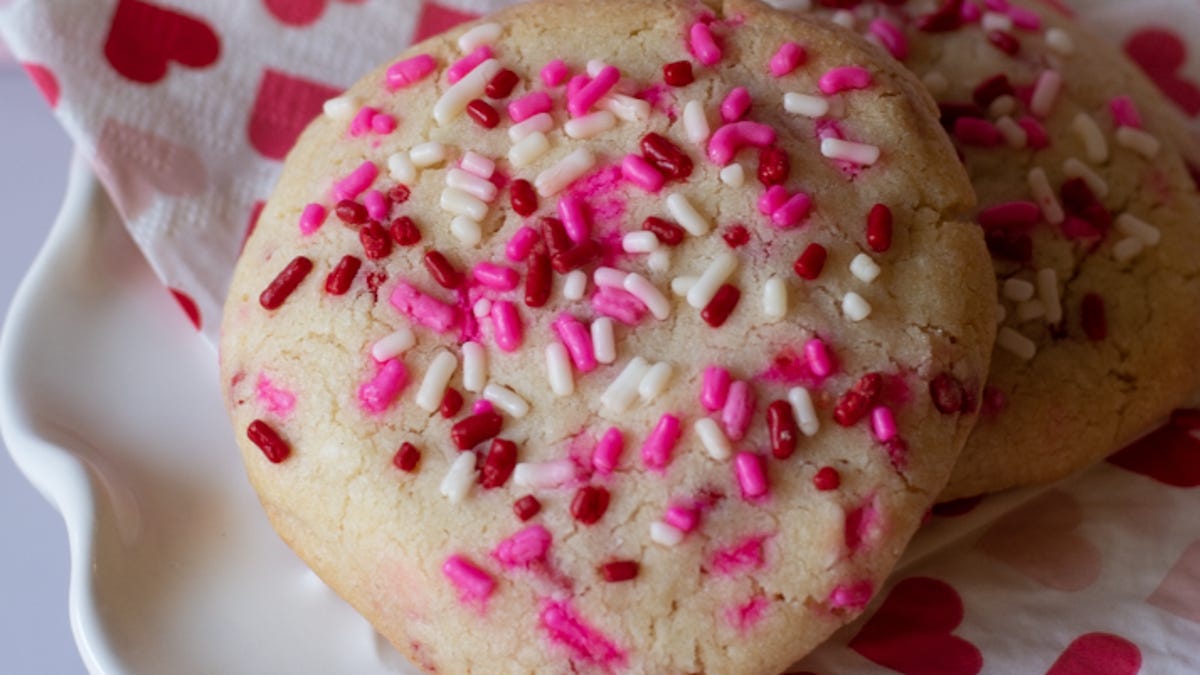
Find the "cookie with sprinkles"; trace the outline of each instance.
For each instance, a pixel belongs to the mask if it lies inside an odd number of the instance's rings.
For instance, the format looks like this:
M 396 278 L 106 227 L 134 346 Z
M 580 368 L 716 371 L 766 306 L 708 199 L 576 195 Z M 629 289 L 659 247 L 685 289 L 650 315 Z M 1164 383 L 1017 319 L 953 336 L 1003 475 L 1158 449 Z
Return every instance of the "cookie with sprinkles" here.
M 250 477 L 276 529 L 312 567 L 418 667 L 450 672 L 777 673 L 863 610 L 942 487 L 976 416 L 994 334 L 994 280 L 980 230 L 958 217 L 974 209 L 970 185 L 919 81 L 850 32 L 744 0 L 712 3 L 621 1 L 528 3 L 416 46 L 329 103 L 295 148 L 236 270 L 223 327 L 222 368 L 227 398 Z M 961 402 L 953 411 L 937 407 L 950 395 Z

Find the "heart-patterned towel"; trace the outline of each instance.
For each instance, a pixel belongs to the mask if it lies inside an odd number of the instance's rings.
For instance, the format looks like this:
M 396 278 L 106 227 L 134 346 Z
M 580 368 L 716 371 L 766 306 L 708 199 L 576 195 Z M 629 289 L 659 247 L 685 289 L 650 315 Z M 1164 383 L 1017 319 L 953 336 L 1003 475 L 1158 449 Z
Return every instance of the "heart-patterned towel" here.
M 117 204 L 131 234 L 197 329 L 214 343 L 225 289 L 237 254 L 272 188 L 282 158 L 323 102 L 408 44 L 514 1 L 496 0 L 0 0 L 0 32 Z M 883 668 L 907 674 L 1040 673 L 1200 673 L 1200 443 L 1183 417 L 1085 474 L 1058 486 L 941 506 L 912 545 L 914 562 L 899 571 L 862 620 L 848 627 L 804 663 L 804 670 L 822 673 L 874 673 Z M 1194 0 L 1039 0 L 1076 16 L 1117 43 L 1192 120 L 1200 119 L 1200 44 L 1189 43 L 1189 35 L 1200 35 L 1200 5 Z M 811 0 L 770 0 L 779 6 L 800 7 Z

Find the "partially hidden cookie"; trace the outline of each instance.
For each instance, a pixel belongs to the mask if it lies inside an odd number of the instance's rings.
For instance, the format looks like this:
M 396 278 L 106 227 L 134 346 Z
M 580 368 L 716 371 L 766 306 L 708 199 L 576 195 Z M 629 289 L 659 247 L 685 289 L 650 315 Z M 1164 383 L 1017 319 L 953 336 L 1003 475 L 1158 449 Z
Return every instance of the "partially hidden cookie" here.
M 999 288 L 999 331 L 981 418 L 944 493 L 949 499 L 1058 479 L 1106 456 L 1147 431 L 1185 401 L 1200 379 L 1200 224 L 1195 185 L 1186 168 L 1177 139 L 1187 138 L 1185 122 L 1153 86 L 1117 49 L 1041 3 L 1006 2 L 850 2 L 823 14 L 867 34 L 921 77 L 940 104 L 943 124 L 953 137 L 979 196 L 978 219 L 993 255 Z
M 979 228 L 956 219 L 973 208 L 970 186 L 918 81 L 851 33 L 745 1 L 713 2 L 530 2 L 415 47 L 332 101 L 296 146 L 235 272 L 223 328 L 221 360 L 227 398 L 249 475 L 276 529 L 314 570 L 416 664 L 440 672 L 777 673 L 864 609 L 939 491 L 973 422 L 993 337 L 994 283 Z

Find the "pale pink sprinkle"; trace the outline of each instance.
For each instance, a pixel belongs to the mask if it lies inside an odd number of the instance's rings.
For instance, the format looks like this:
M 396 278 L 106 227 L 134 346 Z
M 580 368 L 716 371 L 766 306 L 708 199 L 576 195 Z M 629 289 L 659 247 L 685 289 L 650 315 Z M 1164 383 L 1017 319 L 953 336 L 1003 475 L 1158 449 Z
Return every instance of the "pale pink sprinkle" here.
M 818 85 L 820 90 L 823 94 L 830 95 L 844 91 L 863 89 L 871 85 L 872 80 L 870 72 L 864 68 L 856 66 L 844 66 L 834 68 L 826 72 L 820 79 Z
M 1041 27 L 1041 19 L 1039 15 L 1031 10 L 1017 6 L 1013 6 L 1008 9 L 1008 15 L 1012 20 L 1015 27 L 1030 31 L 1038 31 Z
M 766 537 L 762 536 L 752 536 L 728 548 L 715 551 L 711 559 L 711 567 L 715 572 L 726 575 L 749 570 L 761 569 L 765 565 L 764 544 Z
M 1018 122 L 1019 126 L 1027 133 L 1027 146 L 1032 149 L 1037 150 L 1044 149 L 1050 145 L 1050 138 L 1045 128 L 1040 121 L 1030 116 L 1023 116 Z
M 756 398 L 752 389 L 746 382 L 739 380 L 734 382 L 730 385 L 726 402 L 722 410 L 722 421 L 727 437 L 733 441 L 740 441 L 745 435 L 752 420 L 756 402 Z
M 869 32 L 880 42 L 893 58 L 902 61 L 908 57 L 908 42 L 902 30 L 888 19 L 879 18 L 872 21 L 869 26 Z
M 322 205 L 315 203 L 311 203 L 306 206 L 302 212 L 299 223 L 299 228 L 302 235 L 309 236 L 316 232 L 323 224 L 327 216 L 327 211 Z
M 387 203 L 383 195 L 379 190 L 371 189 L 366 192 L 363 198 L 363 202 L 370 218 L 381 221 L 387 218 L 388 214 Z
M 723 122 L 728 123 L 734 122 L 740 120 L 750 108 L 752 102 L 751 97 L 747 89 L 739 86 L 730 91 L 721 104 L 719 108 L 720 114 Z
M 696 22 L 691 27 L 689 33 L 689 45 L 691 53 L 704 65 L 712 66 L 718 63 L 722 57 L 722 51 L 717 44 L 709 26 L 702 22 Z
M 1143 129 L 1143 123 L 1139 112 L 1136 105 L 1130 97 L 1122 95 L 1113 98 L 1109 104 L 1110 110 L 1115 122 L 1118 127 L 1128 127 L 1136 129 Z
M 442 567 L 443 574 L 459 589 L 461 601 L 483 602 L 495 591 L 495 581 L 490 575 L 462 556 L 458 555 L 453 555 L 446 560 Z
M 656 168 L 639 155 L 630 153 L 624 158 L 621 165 L 623 176 L 628 180 L 644 190 L 653 193 L 659 191 L 665 183 L 665 179 Z
M 954 136 L 963 144 L 980 147 L 995 147 L 1003 141 L 1003 137 L 997 127 L 991 122 L 985 119 L 970 117 L 960 117 L 955 121 L 954 130 Z
M 474 415 L 492 412 L 494 410 L 494 406 L 489 400 L 480 398 L 472 404 L 471 414 Z
M 504 352 L 515 352 L 519 347 L 522 340 L 522 324 L 516 308 L 510 301 L 500 300 L 493 303 L 491 310 L 491 315 L 496 343 Z
M 590 82 L 568 98 L 568 111 L 572 117 L 582 117 L 619 82 L 621 75 L 619 70 L 613 66 L 605 66 Z
M 386 83 L 388 89 L 394 91 L 398 89 L 410 86 L 430 75 L 438 67 L 435 60 L 430 54 L 421 54 L 405 60 L 400 61 L 390 66 L 386 72 Z
M 851 584 L 843 584 L 834 588 L 829 597 L 830 607 L 857 611 L 864 609 L 869 603 L 873 593 L 873 584 L 868 579 Z
M 711 412 L 715 412 L 724 408 L 728 395 L 731 382 L 729 371 L 717 366 L 709 366 L 704 369 L 700 400 L 705 409 Z
M 378 175 L 378 169 L 374 163 L 368 160 L 364 162 L 350 174 L 341 180 L 336 182 L 334 186 L 334 195 L 337 201 L 357 198 L 363 192 L 370 187 Z
M 606 287 L 600 287 L 591 299 L 592 307 L 598 314 L 612 318 L 628 326 L 636 326 L 641 322 L 646 310 L 644 304 L 633 295 L 621 289 Z
M 762 148 L 772 145 L 776 139 L 776 133 L 773 127 L 764 124 L 748 121 L 738 121 L 721 127 L 712 136 L 709 142 L 708 150 L 709 158 L 717 165 L 724 166 L 730 163 L 741 148 L 747 145 Z
M 397 126 L 397 122 L 396 118 L 388 114 L 380 113 L 372 117 L 371 122 L 371 127 L 374 132 L 384 135 L 388 134 L 395 130 Z
M 1042 214 L 1040 207 L 1035 202 L 1013 201 L 989 207 L 980 212 L 978 218 L 979 224 L 986 229 L 1004 228 L 1011 229 L 1023 229 L 1041 222 Z
M 565 312 L 553 322 L 553 327 L 566 349 L 575 368 L 583 373 L 588 373 L 595 369 L 598 365 L 589 329 L 575 317 Z
M 693 532 L 699 523 L 699 513 L 694 509 L 676 505 L 668 508 L 664 515 L 663 520 L 666 523 L 685 533 Z
M 759 455 L 748 452 L 738 452 L 734 461 L 735 474 L 744 499 L 753 499 L 765 495 L 768 491 L 768 486 L 762 459 Z
M 774 225 L 782 229 L 788 229 L 800 224 L 806 218 L 810 211 L 812 201 L 808 195 L 802 192 L 798 192 L 785 203 L 771 214 L 771 220 Z
M 770 71 L 774 77 L 781 77 L 791 73 L 806 59 L 806 53 L 803 47 L 793 42 L 785 42 L 772 57 L 769 63 Z
M 788 200 L 790 196 L 786 188 L 782 185 L 773 185 L 763 192 L 758 201 L 758 210 L 765 215 L 770 215 L 781 208 Z
M 887 406 L 878 406 L 872 412 L 871 417 L 873 430 L 876 437 L 880 442 L 886 442 L 896 437 L 898 430 L 892 411 Z
M 551 641 L 567 648 L 575 658 L 585 662 L 598 664 L 607 671 L 612 671 L 626 664 L 627 658 L 624 652 L 613 642 L 578 616 L 566 602 L 551 601 L 546 603 L 539 615 L 539 624 Z
M 525 260 L 535 243 L 538 241 L 539 235 L 532 227 L 526 226 L 522 226 L 512 237 L 507 243 L 505 251 L 509 260 L 516 262 Z
M 447 79 L 450 84 L 456 83 L 466 76 L 480 64 L 493 57 L 493 53 L 489 45 L 481 45 L 470 53 L 451 65 L 447 71 Z
M 406 385 L 408 381 L 408 373 L 403 363 L 397 359 L 391 359 L 382 363 L 373 378 L 361 385 L 358 391 L 358 399 L 363 410 L 372 414 L 378 414 L 384 412 L 394 401 Z
M 641 451 L 643 462 L 647 468 L 662 472 L 670 462 L 673 450 L 680 437 L 680 420 L 672 414 L 664 414 L 643 444 Z
M 510 102 L 507 109 L 510 117 L 514 122 L 519 123 L 541 113 L 550 111 L 554 105 L 550 96 L 545 91 L 536 91 Z
M 372 127 L 372 119 L 379 114 L 377 109 L 367 106 L 363 106 L 352 120 L 349 128 L 349 132 L 352 137 L 359 137 L 369 132 Z
M 265 374 L 260 374 L 256 384 L 256 394 L 258 402 L 269 412 L 282 418 L 289 416 L 295 405 L 296 397 L 292 393 L 274 386 Z
M 463 156 L 459 163 L 460 167 L 466 172 L 485 180 L 491 180 L 495 172 L 495 161 L 474 151 L 468 151 Z
M 512 268 L 485 261 L 477 264 L 472 271 L 472 275 L 475 281 L 488 288 L 500 291 L 507 291 L 515 289 L 519 282 L 519 273 Z
M 583 200 L 577 195 L 572 193 L 561 198 L 558 204 L 558 212 L 566 232 L 571 241 L 578 244 L 587 241 L 591 236 L 591 228 L 587 216 Z
M 561 84 L 566 79 L 569 74 L 569 69 L 565 63 L 560 59 L 554 59 L 545 65 L 541 71 L 540 76 L 544 84 L 549 87 L 555 87 Z
M 825 342 L 819 338 L 814 338 L 805 343 L 804 350 L 805 357 L 811 371 L 818 377 L 826 377 L 833 373 L 834 367 L 834 363 L 827 346 Z
M 726 619 L 732 626 L 740 631 L 747 631 L 763 619 L 770 602 L 764 597 L 758 596 L 741 605 L 727 609 L 726 614 Z
M 567 94 L 568 100 L 575 97 L 592 79 L 585 74 L 574 75 L 568 82 L 567 87 Z
M 493 553 L 494 557 L 502 563 L 506 568 L 527 567 L 532 564 L 544 561 L 548 552 L 552 539 L 550 532 L 541 525 L 534 524 L 501 541 Z
M 592 455 L 592 466 L 600 475 L 609 475 L 615 470 L 624 451 L 624 440 L 621 431 L 616 427 L 611 427 L 601 438 Z
M 447 332 L 457 324 L 458 316 L 456 307 L 443 302 L 427 295 L 405 282 L 400 282 L 390 296 L 390 303 L 398 310 L 418 323 L 441 333 Z

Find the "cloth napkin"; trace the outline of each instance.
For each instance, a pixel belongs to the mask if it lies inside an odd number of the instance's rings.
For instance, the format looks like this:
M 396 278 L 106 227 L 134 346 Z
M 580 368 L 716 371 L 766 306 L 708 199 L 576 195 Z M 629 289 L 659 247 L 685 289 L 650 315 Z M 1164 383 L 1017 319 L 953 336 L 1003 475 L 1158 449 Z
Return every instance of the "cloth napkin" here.
M 487 0 L 0 0 L 0 32 L 108 191 L 139 247 L 200 332 L 215 343 L 225 289 L 242 242 L 270 193 L 282 159 L 308 121 L 361 74 L 416 41 L 509 3 Z M 865 614 L 802 663 L 795 672 L 966 675 L 982 672 L 1122 675 L 1200 672 L 1200 444 L 1183 421 L 1163 429 L 1099 466 L 1059 485 L 940 506 L 914 541 L 905 561 Z M 1040 0 L 1071 14 L 1120 46 L 1192 120 L 1200 114 L 1200 60 L 1187 36 L 1200 34 L 1200 5 L 1194 0 Z M 775 0 L 775 5 L 804 5 L 806 0 Z

